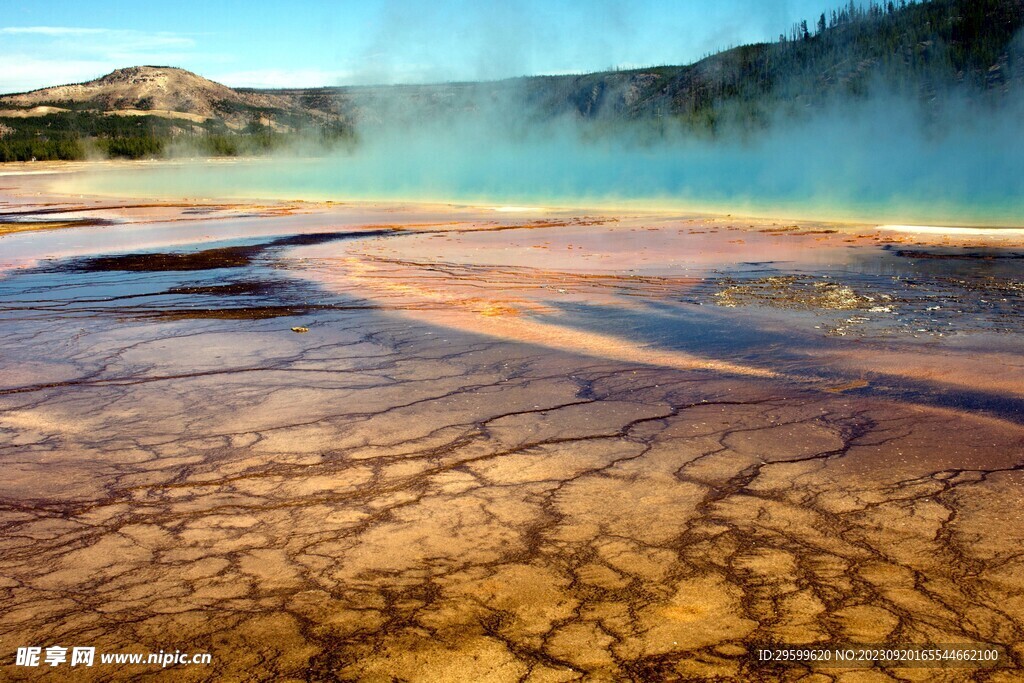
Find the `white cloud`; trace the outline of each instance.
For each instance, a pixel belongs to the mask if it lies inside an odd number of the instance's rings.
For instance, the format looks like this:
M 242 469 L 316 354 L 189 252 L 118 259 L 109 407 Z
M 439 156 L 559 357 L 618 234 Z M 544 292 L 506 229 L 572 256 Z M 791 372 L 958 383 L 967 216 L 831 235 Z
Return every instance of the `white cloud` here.
M 16 55 L 0 55 L 0 93 L 22 92 L 49 86 L 88 81 L 111 71 L 117 67 L 108 62 L 89 60 L 59 60 L 41 59 L 28 56 Z
M 109 29 L 69 27 L 34 26 L 32 27 L 6 27 L 0 28 L 0 34 L 9 35 L 34 35 L 57 36 L 80 35 L 92 35 L 104 33 Z
M 196 43 L 190 36 L 166 32 L 151 32 L 118 29 L 54 26 L 26 26 L 22 27 L 0 27 L 0 93 L 16 92 L 93 79 L 117 68 L 142 64 L 180 65 L 189 61 Z
M 196 42 L 191 37 L 169 32 L 147 32 L 134 30 L 97 28 L 41 26 L 0 28 L 0 35 L 23 37 L 60 38 L 62 47 L 68 47 L 68 39 L 73 41 L 70 45 L 76 48 L 98 51 L 117 49 L 123 50 L 144 47 L 151 49 L 171 47 L 180 48 L 193 48 Z M 76 38 L 86 38 L 86 41 L 75 41 Z

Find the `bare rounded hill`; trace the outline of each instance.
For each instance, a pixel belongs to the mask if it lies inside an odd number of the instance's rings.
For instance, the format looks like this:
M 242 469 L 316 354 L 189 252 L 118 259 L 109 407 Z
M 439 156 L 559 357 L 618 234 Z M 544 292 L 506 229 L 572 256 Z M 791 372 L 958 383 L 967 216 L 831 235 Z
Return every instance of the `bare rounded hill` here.
M 258 109 L 289 109 L 289 103 L 280 97 L 258 93 L 238 91 L 180 68 L 161 66 L 136 66 L 116 70 L 104 76 L 84 83 L 57 86 L 1 97 L 0 101 L 9 105 L 33 107 L 42 105 L 87 104 L 101 110 L 111 112 L 116 110 L 179 113 L 193 117 L 230 119 L 245 110 Z

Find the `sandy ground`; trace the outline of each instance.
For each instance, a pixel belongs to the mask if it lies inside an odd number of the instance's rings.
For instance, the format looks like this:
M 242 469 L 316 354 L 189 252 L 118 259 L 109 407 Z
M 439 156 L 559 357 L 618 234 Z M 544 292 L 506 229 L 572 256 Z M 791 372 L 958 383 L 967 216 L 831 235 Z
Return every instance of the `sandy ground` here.
M 899 232 L 872 226 L 660 214 L 296 202 L 202 203 L 59 196 L 47 174 L 2 176 L 2 222 L 43 221 L 50 229 L 0 234 L 0 525 L 0 653 L 4 678 L 32 680 L 49 672 L 12 665 L 17 646 L 94 646 L 104 652 L 209 651 L 211 666 L 100 665 L 74 671 L 76 679 L 463 681 L 685 680 L 900 681 L 1019 680 L 1024 653 L 1024 479 L 1020 235 Z M 999 645 L 1003 668 L 816 668 L 757 664 L 753 648 L 768 644 L 934 643 Z

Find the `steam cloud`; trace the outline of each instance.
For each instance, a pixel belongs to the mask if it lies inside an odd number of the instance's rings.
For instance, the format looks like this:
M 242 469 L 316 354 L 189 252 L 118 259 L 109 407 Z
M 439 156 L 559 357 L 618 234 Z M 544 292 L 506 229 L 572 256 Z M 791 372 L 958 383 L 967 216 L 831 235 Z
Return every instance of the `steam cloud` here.
M 294 152 L 266 162 L 159 169 L 145 174 L 104 174 L 90 180 L 91 188 L 150 195 L 307 197 L 336 199 L 413 200 L 576 206 L 619 204 L 815 218 L 850 218 L 868 221 L 1020 225 L 1024 219 L 1024 100 L 1018 91 L 991 96 L 966 88 L 951 90 L 930 104 L 890 94 L 841 100 L 792 116 L 779 113 L 767 128 L 753 133 L 726 130 L 711 138 L 665 127 L 652 134 L 652 123 L 546 115 L 528 102 L 519 80 L 453 88 L 442 96 L 415 86 L 366 90 L 352 102 L 359 117 L 359 140 L 354 148 L 296 161 Z

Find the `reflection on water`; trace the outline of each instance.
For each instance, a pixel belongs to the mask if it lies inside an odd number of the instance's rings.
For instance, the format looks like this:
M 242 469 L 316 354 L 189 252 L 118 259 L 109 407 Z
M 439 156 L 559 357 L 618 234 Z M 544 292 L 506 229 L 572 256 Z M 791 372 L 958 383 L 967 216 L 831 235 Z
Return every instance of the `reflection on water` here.
M 799 218 L 954 225 L 1021 226 L 1024 207 L 1018 174 L 997 175 L 980 159 L 973 176 L 963 167 L 947 164 L 928 168 L 935 178 L 920 172 L 903 175 L 920 181 L 908 188 L 890 174 L 881 174 L 882 163 L 853 174 L 847 160 L 808 167 L 788 154 L 775 156 L 770 150 L 736 150 L 734 154 L 690 154 L 672 148 L 639 150 L 574 149 L 561 154 L 547 146 L 501 149 L 495 159 L 479 153 L 479 148 L 463 158 L 447 147 L 425 150 L 415 145 L 388 153 L 369 151 L 355 155 L 321 159 L 280 159 L 211 163 L 182 162 L 135 170 L 108 170 L 62 178 L 56 185 L 61 191 L 115 196 L 309 199 L 343 201 L 414 201 L 541 206 L 657 208 L 769 216 L 786 215 Z
M 741 316 L 706 315 L 691 308 L 656 303 L 648 306 L 627 308 L 576 304 L 559 307 L 557 324 L 629 339 L 640 345 L 680 350 L 693 354 L 705 354 L 714 348 L 716 357 L 739 363 L 773 369 L 785 376 L 813 383 L 820 387 L 851 385 L 848 394 L 891 398 L 907 402 L 940 406 L 963 410 L 984 412 L 1013 421 L 1024 422 L 1024 397 L 1007 397 L 996 392 L 959 387 L 945 387 L 926 380 L 890 376 L 865 369 L 855 372 L 822 363 L 840 343 L 815 331 L 822 317 L 810 312 L 798 313 L 788 311 L 782 320 L 759 320 Z M 1020 321 L 1015 319 L 1013 333 L 1021 334 Z M 1023 309 L 1019 301 L 1014 311 Z M 947 335 L 954 333 L 945 327 Z

